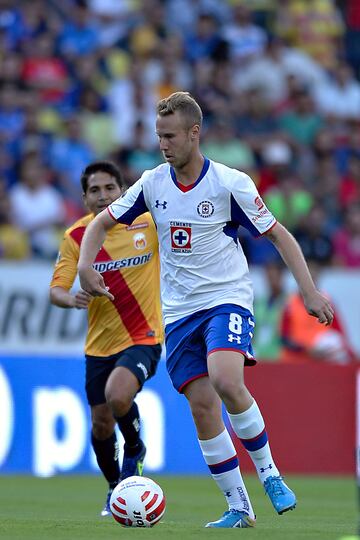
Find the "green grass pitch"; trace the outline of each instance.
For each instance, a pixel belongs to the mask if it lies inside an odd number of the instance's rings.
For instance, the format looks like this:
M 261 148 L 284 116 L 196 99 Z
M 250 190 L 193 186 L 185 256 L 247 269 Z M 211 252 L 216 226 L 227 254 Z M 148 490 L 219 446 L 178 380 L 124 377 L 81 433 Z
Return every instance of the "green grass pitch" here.
M 253 476 L 247 476 L 246 482 L 257 516 L 257 525 L 255 529 L 246 529 L 237 531 L 206 529 L 202 526 L 208 521 L 217 519 L 225 509 L 223 497 L 210 477 L 152 476 L 163 488 L 167 501 L 167 509 L 162 521 L 152 529 L 123 528 L 111 518 L 100 518 L 98 515 L 105 497 L 106 487 L 105 481 L 99 476 L 59 476 L 47 479 L 41 479 L 28 476 L 0 476 L 0 540 L 58 540 L 102 540 L 131 539 L 182 540 L 200 538 L 220 539 L 234 535 L 248 539 L 279 540 L 338 540 L 342 537 L 355 534 L 358 515 L 355 482 L 350 478 L 316 477 L 287 477 L 286 480 L 297 493 L 298 505 L 296 510 L 279 516 L 274 512 L 257 479 Z

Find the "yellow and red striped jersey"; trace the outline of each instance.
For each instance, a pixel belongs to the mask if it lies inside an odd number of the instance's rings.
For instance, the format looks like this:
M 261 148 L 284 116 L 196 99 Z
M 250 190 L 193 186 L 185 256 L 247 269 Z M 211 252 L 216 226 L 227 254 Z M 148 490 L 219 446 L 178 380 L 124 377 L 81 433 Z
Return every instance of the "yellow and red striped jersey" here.
M 160 300 L 158 243 L 156 229 L 150 214 L 146 213 L 139 217 L 130 225 L 119 224 L 107 232 L 105 241 L 94 262 L 94 268 L 101 273 L 114 298 L 114 302 L 105 297 L 93 297 L 88 308 L 88 330 L 85 348 L 85 354 L 103 357 L 114 354 L 130 346 L 137 344 L 151 345 L 161 343 L 163 339 L 163 332 Z M 70 291 L 76 277 L 81 242 L 86 228 L 94 217 L 92 213 L 80 219 L 65 232 L 51 282 L 51 287 L 60 286 Z

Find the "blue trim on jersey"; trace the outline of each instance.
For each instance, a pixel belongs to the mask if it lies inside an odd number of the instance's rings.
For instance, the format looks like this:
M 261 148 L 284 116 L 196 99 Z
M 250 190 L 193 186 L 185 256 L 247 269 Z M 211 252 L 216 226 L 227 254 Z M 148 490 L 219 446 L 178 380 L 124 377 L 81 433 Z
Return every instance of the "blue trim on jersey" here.
M 231 193 L 231 216 L 232 220 L 240 225 L 244 226 L 253 236 L 257 237 L 261 235 L 257 228 L 253 225 L 251 221 L 239 205 Z
M 237 245 L 238 231 L 238 226 L 236 223 L 232 222 L 228 222 L 223 228 L 223 233 L 233 239 L 233 240 Z
M 265 446 L 265 445 L 268 441 L 268 437 L 265 428 L 257 437 L 250 439 L 240 439 L 242 443 L 246 450 L 251 451 L 255 451 Z
M 198 178 L 194 184 L 192 184 L 190 191 L 199 183 L 206 174 L 208 171 L 210 165 L 210 161 L 208 158 L 204 157 L 204 163 L 200 174 Z M 179 184 L 178 180 L 177 182 L 176 174 L 174 169 L 171 165 L 170 168 L 170 174 L 172 179 L 176 186 L 180 189 Z
M 238 467 L 238 465 L 239 465 L 237 456 L 235 456 L 226 461 L 216 464 L 211 464 L 213 465 L 208 464 L 211 474 L 219 474 L 230 471 Z
M 142 189 L 132 207 L 123 214 L 117 219 L 118 222 L 130 225 L 137 217 L 143 214 L 148 211 L 145 201 L 143 191 Z

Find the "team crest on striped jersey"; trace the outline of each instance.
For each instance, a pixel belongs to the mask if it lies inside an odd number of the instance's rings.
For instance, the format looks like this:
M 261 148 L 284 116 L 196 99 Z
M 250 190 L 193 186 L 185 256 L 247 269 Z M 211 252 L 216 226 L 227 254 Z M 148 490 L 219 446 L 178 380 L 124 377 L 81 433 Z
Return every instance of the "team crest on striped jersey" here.
M 134 246 L 137 250 L 141 250 L 146 248 L 147 244 L 146 237 L 144 233 L 138 232 L 140 233 L 137 233 L 133 236 Z

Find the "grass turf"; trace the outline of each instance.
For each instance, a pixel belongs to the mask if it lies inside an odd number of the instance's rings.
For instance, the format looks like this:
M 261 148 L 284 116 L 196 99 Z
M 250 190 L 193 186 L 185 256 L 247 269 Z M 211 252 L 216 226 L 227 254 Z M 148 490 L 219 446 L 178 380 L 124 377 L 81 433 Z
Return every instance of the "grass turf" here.
M 257 479 L 253 476 L 246 477 L 246 482 L 257 517 L 256 529 L 239 530 L 235 533 L 224 530 L 205 529 L 203 526 L 207 521 L 217 519 L 225 509 L 224 499 L 213 481 L 209 477 L 152 476 L 162 487 L 166 495 L 167 509 L 162 521 L 152 529 L 123 528 L 111 518 L 100 518 L 99 513 L 105 497 L 106 485 L 100 476 L 59 476 L 47 479 L 41 479 L 28 476 L 0 476 L 0 540 L 58 540 L 93 540 L 153 538 L 157 540 L 185 540 L 189 538 L 201 538 L 220 539 L 232 533 L 247 538 L 269 540 L 337 540 L 344 536 L 355 534 L 357 519 L 357 504 L 355 482 L 350 478 L 314 477 L 287 477 L 286 481 L 297 492 L 298 508 L 279 517 L 274 511 Z

